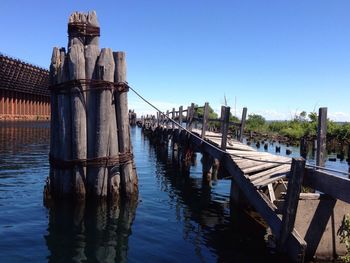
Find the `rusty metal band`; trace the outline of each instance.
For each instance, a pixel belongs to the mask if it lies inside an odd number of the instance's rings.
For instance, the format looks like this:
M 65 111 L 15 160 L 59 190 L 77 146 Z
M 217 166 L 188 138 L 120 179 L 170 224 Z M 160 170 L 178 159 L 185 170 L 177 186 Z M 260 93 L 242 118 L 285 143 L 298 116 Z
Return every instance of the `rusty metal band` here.
M 124 153 L 119 153 L 119 155 L 111 156 L 100 157 L 85 159 L 61 160 L 63 159 L 53 157 L 50 153 L 49 156 L 49 161 L 50 165 L 54 168 L 63 169 L 68 169 L 76 167 L 74 166 L 93 167 L 109 167 L 122 166 L 131 163 L 133 159 L 133 154 L 130 152 L 126 152 Z
M 93 37 L 100 36 L 100 28 L 95 26 L 93 26 L 83 22 L 74 22 L 68 24 L 68 35 L 71 37 L 86 37 L 84 36 Z
M 115 90 L 119 92 L 128 92 L 129 90 L 129 85 L 125 82 L 110 82 L 102 80 L 86 79 L 75 79 L 50 86 L 49 89 L 51 92 L 61 94 L 68 93 L 72 93 L 87 92 L 97 90 L 110 90 L 114 91 Z M 75 89 L 78 88 L 78 90 Z

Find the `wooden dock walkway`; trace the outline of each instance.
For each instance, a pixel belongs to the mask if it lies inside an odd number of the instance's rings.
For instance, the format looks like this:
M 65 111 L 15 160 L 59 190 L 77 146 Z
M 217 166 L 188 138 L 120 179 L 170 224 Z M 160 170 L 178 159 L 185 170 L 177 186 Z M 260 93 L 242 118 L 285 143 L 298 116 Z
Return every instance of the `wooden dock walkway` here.
M 335 176 L 326 171 L 307 166 L 303 158 L 292 158 L 259 151 L 242 143 L 245 118 L 247 110 L 245 109 L 240 123 L 229 122 L 229 107 L 223 107 L 221 118 L 214 120 L 208 118 L 208 104 L 206 103 L 203 108 L 203 115 L 199 117 L 195 114 L 196 108 L 193 104 L 185 110 L 181 106 L 178 111 L 173 110 L 166 113 L 159 112 L 157 116 L 142 116 L 138 123 L 141 128 L 159 142 L 166 143 L 170 140 L 178 151 L 183 151 L 182 160 L 185 155 L 186 147 L 190 147 L 207 157 L 203 163 L 203 179 L 206 173 L 211 173 L 214 161 L 219 161 L 220 167 L 224 168 L 225 172 L 232 181 L 231 186 L 231 201 L 248 203 L 259 213 L 271 230 L 279 250 L 287 253 L 292 262 L 304 262 L 306 256 L 309 260 L 316 251 L 308 252 L 308 247 L 304 237 L 299 234 L 295 226 L 298 203 L 301 197 L 307 195 L 311 196 L 316 194 L 300 194 L 302 186 L 311 188 L 324 193 L 331 198 L 341 200 L 349 204 L 350 200 L 350 179 Z M 220 132 L 209 131 L 209 122 L 220 122 Z M 235 127 L 237 139 L 233 139 L 234 133 L 229 135 L 229 126 Z
M 237 166 L 248 180 L 256 187 L 259 188 L 270 185 L 271 188 L 274 183 L 280 182 L 284 179 L 286 179 L 290 171 L 292 159 L 288 157 L 274 155 L 266 152 L 261 152 L 236 140 L 227 139 L 226 151 L 230 156 L 232 160 Z M 222 133 L 206 132 L 204 139 L 215 146 L 220 147 L 222 140 Z M 270 191 L 270 196 L 271 202 L 275 200 L 274 193 Z M 197 129 L 193 129 L 192 132 L 200 135 L 201 131 Z

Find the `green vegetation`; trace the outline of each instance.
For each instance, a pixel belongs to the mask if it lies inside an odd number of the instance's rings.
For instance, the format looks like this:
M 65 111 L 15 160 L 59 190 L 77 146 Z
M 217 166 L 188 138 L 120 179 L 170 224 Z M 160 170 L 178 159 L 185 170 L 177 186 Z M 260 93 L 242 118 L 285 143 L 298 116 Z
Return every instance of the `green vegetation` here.
M 341 258 L 344 262 L 349 263 L 350 261 L 350 215 L 348 214 L 346 215 L 345 215 L 343 219 L 342 224 L 338 231 L 338 234 L 340 238 L 340 242 L 344 244 L 345 244 L 347 251 L 346 255 L 342 256 Z
M 208 118 L 211 119 L 219 119 L 219 117 L 217 113 L 216 114 L 209 104 L 209 111 Z M 199 118 L 203 118 L 204 112 L 204 107 L 199 107 L 201 108 L 195 108 L 195 116 L 197 116 Z M 220 128 L 221 123 L 217 121 L 209 121 L 208 125 L 212 127 L 214 127 L 218 129 Z M 240 120 L 230 112 L 230 114 L 229 121 L 232 122 L 240 123 Z M 195 107 L 198 107 L 198 105 L 195 105 Z
M 268 135 L 272 137 L 279 136 L 285 137 L 292 141 L 298 141 L 301 137 L 314 138 L 317 136 L 317 131 L 318 115 L 315 111 L 308 114 L 304 111 L 298 115 L 295 115 L 293 119 L 288 121 L 266 121 L 264 117 L 258 114 L 249 114 L 246 123 L 245 131 L 250 132 L 250 131 Z M 340 124 L 327 119 L 327 137 L 329 140 L 333 139 L 347 143 L 350 143 L 350 123 Z M 195 116 L 202 119 L 204 112 L 204 108 L 200 107 L 195 109 Z M 209 105 L 209 119 L 218 119 L 219 117 Z M 220 128 L 220 122 L 209 121 L 209 126 L 217 128 Z M 238 118 L 230 114 L 230 122 L 241 122 Z
M 218 117 L 218 116 L 211 107 L 209 104 L 209 111 L 208 118 L 211 119 L 217 119 Z M 199 118 L 203 118 L 204 112 L 204 107 L 199 107 L 201 108 L 195 108 L 195 115 L 197 114 Z M 195 105 L 195 107 L 198 107 L 198 105 Z
M 246 124 L 246 130 L 261 133 L 272 135 L 277 135 L 286 137 L 292 140 L 298 140 L 304 136 L 314 138 L 317 134 L 317 128 L 318 116 L 316 112 L 311 112 L 308 114 L 304 111 L 297 115 L 290 121 L 277 121 L 267 122 L 261 115 L 255 114 L 249 114 Z M 330 139 L 335 139 L 341 141 L 350 142 L 350 123 L 343 124 L 339 124 L 327 119 L 327 137 Z

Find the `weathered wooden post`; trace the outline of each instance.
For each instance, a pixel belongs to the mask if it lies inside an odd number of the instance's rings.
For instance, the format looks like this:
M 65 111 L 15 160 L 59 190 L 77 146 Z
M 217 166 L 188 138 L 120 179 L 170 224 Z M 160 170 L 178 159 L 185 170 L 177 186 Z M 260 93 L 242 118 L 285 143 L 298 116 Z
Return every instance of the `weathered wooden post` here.
M 166 129 L 170 128 L 169 127 L 169 118 L 167 117 L 171 116 L 169 114 L 169 110 L 167 110 L 166 113 L 166 120 L 165 118 L 166 124 Z
M 243 137 L 245 125 L 247 112 L 247 108 L 245 106 L 243 109 L 241 121 L 240 127 L 239 136 L 238 140 L 241 142 L 243 141 Z
M 133 160 L 129 158 L 132 156 L 131 142 L 130 137 L 130 128 L 126 119 L 125 116 L 127 116 L 128 109 L 127 90 L 118 90 L 115 94 L 115 99 L 117 116 L 118 130 L 118 137 L 120 154 L 126 157 L 126 159 L 130 159 L 126 163 L 121 166 L 121 189 L 127 197 L 131 197 L 137 195 L 138 191 L 138 181 L 137 177 L 136 172 L 133 168 Z M 116 65 L 115 70 L 115 82 L 121 84 L 121 87 L 127 83 L 126 74 L 126 59 L 125 52 L 113 52 L 114 60 Z
M 211 155 L 205 152 L 203 152 L 202 155 L 202 170 L 203 178 L 202 176 L 203 182 L 204 184 L 209 185 L 210 185 L 212 178 L 212 171 L 213 167 L 214 159 Z
M 305 165 L 305 160 L 302 158 L 293 158 L 292 162 L 290 175 L 288 181 L 288 187 L 284 205 L 283 209 L 282 224 L 280 233 L 279 242 L 280 249 L 284 250 L 286 245 L 287 240 L 290 234 L 292 233 L 294 226 L 301 188 L 302 183 L 304 175 Z
M 317 139 L 317 147 L 316 160 L 316 164 L 317 166 L 321 166 L 323 167 L 325 163 L 326 153 L 326 145 L 327 125 L 327 108 L 325 107 L 321 107 L 323 108 L 319 108 L 318 124 Z
M 172 120 L 175 120 L 175 108 L 173 108 L 172 111 L 172 118 L 171 116 Z M 175 126 L 174 122 L 170 122 L 172 123 L 172 128 L 174 131 Z
M 190 123 L 189 118 L 190 120 L 190 113 L 191 107 L 189 106 L 187 107 L 186 120 L 186 128 L 189 128 Z
M 224 112 L 222 126 L 222 135 L 221 148 L 222 150 L 226 150 L 227 140 L 228 133 L 229 123 L 230 107 L 225 107 Z
M 117 52 L 114 59 L 112 49 L 99 49 L 99 38 L 100 32 L 95 11 L 87 14 L 75 12 L 69 17 L 68 31 L 69 37 L 67 54 L 64 49 L 54 48 L 50 67 L 51 95 L 52 99 L 51 108 L 52 115 L 51 124 L 50 162 L 51 166 L 50 176 L 45 187 L 45 198 L 48 202 L 51 199 L 72 198 L 76 200 L 84 198 L 117 200 L 121 191 L 127 198 L 137 195 L 137 177 L 132 165 L 132 157 L 129 127 L 129 117 L 127 105 L 127 94 L 125 54 L 121 52 Z
M 102 49 L 97 62 L 96 69 L 96 79 L 103 82 L 105 86 L 101 89 L 91 94 L 91 98 L 95 97 L 96 106 L 95 119 L 95 131 L 93 134 L 95 140 L 91 157 L 94 158 L 104 158 L 110 156 L 110 152 L 112 149 L 114 156 L 116 153 L 115 147 L 119 147 L 116 144 L 116 140 L 112 140 L 111 137 L 112 128 L 115 131 L 117 127 L 112 127 L 112 122 L 116 126 L 115 121 L 115 112 L 111 108 L 113 104 L 113 92 L 108 87 L 107 82 L 113 82 L 114 78 L 115 64 L 113 58 L 113 54 L 111 49 Z M 96 197 L 107 197 L 108 193 L 108 188 L 109 170 L 106 164 L 99 166 L 94 166 L 88 167 L 88 176 L 87 178 L 89 195 Z
M 188 116 L 189 116 L 188 121 L 189 122 L 188 127 L 189 130 L 192 131 L 193 124 L 192 121 L 193 123 L 194 113 L 194 103 L 191 103 L 190 110 Z
M 306 158 L 307 156 L 307 147 L 308 149 L 307 145 L 308 146 L 306 137 L 304 135 L 302 138 L 301 136 L 300 143 L 300 153 L 301 157 Z
M 86 90 L 86 86 L 79 83 L 71 88 L 71 104 L 72 138 L 71 148 L 72 150 L 72 160 L 77 160 L 85 159 L 87 155 L 87 127 L 86 122 L 85 99 L 84 91 Z M 86 79 L 85 68 L 84 45 L 78 40 L 73 38 L 68 54 L 68 67 L 69 73 L 68 80 Z M 73 166 L 73 186 L 75 195 L 80 199 L 85 197 L 84 179 L 86 178 L 86 168 L 80 164 Z
M 204 138 L 205 137 L 205 133 L 207 128 L 208 117 L 209 113 L 209 104 L 210 103 L 206 102 L 204 107 L 203 118 L 202 125 L 202 129 L 201 138 Z
M 178 122 L 182 128 L 182 121 L 183 115 L 182 117 L 183 111 L 183 106 L 180 106 L 179 109 L 179 113 Z M 180 131 L 181 131 L 180 127 L 179 130 Z
M 221 110 L 220 121 L 220 133 L 223 133 L 223 124 L 225 112 L 225 108 L 226 108 L 225 106 L 221 106 Z
M 161 116 L 160 112 L 157 111 L 156 115 L 157 113 L 157 127 L 161 126 L 160 125 L 160 114 Z

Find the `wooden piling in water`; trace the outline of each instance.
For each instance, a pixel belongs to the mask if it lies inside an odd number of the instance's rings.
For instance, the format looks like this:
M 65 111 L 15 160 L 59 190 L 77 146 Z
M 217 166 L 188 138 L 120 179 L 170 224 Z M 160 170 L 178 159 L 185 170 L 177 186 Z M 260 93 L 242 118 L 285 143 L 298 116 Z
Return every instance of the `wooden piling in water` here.
M 229 123 L 230 107 L 225 107 L 224 112 L 222 124 L 222 129 L 221 127 L 222 133 L 221 148 L 222 150 L 226 150 L 227 139 L 228 133 Z
M 50 158 L 56 159 L 60 157 L 60 151 L 59 128 L 59 123 L 58 100 L 58 95 L 55 93 L 51 93 L 51 113 L 50 132 L 51 130 L 50 137 Z M 50 83 L 56 85 L 60 83 L 59 74 L 60 74 L 61 62 L 60 49 L 55 47 L 53 50 L 50 67 Z M 50 175 L 47 181 L 46 186 L 44 189 L 44 200 L 48 200 L 51 199 L 51 192 L 56 191 L 58 192 L 58 189 L 54 189 L 54 187 L 59 187 L 60 169 L 54 167 L 50 167 Z
M 212 172 L 214 161 L 214 159 L 210 154 L 203 152 L 202 157 L 202 165 L 203 183 L 210 185 L 212 178 Z
M 327 108 L 325 107 L 321 107 L 323 108 L 319 108 L 318 124 L 317 137 L 317 144 L 316 161 L 316 165 L 319 166 L 324 166 L 326 155 L 326 145 L 327 125 Z
M 245 125 L 247 113 L 247 109 L 245 106 L 243 109 L 241 121 L 239 133 L 238 139 L 241 143 L 243 140 L 243 136 Z
M 178 122 L 182 128 L 182 123 L 183 115 L 182 117 L 183 111 L 183 106 L 180 106 L 179 109 L 179 115 Z
M 87 155 L 87 136 L 85 95 L 84 95 L 86 87 L 83 85 L 77 85 L 71 89 L 70 103 L 71 101 L 71 122 L 72 140 L 71 144 L 72 154 L 71 158 L 75 160 L 78 159 L 85 159 Z M 84 44 L 77 40 L 69 47 L 68 58 L 68 69 L 69 73 L 68 80 L 85 79 L 85 67 Z M 86 190 L 85 191 L 84 181 L 86 178 L 86 167 L 84 167 L 80 164 L 78 164 L 73 167 L 72 171 L 73 191 L 76 196 L 76 199 L 84 199 Z
M 128 108 L 127 93 L 117 91 L 115 98 L 118 127 L 118 131 L 119 149 L 121 153 L 126 154 L 131 154 L 131 146 L 129 126 L 125 118 L 127 116 Z M 121 188 L 127 197 L 135 196 L 138 192 L 138 183 L 137 176 L 133 167 L 133 162 L 129 162 L 121 166 Z M 115 69 L 115 82 L 120 83 L 126 82 L 126 59 L 125 52 L 115 52 L 114 57 L 116 66 Z
M 203 114 L 202 129 L 201 138 L 204 138 L 205 137 L 205 133 L 207 128 L 208 117 L 209 113 L 209 104 L 210 103 L 206 102 L 205 103 Z
M 137 177 L 133 164 L 129 125 L 129 118 L 127 102 L 127 94 L 125 52 L 119 52 L 113 53 L 111 49 L 99 49 L 99 28 L 95 12 L 84 14 L 76 12 L 70 16 L 68 29 L 69 37 L 68 45 L 69 49 L 67 55 L 64 49 L 54 48 L 50 68 L 51 96 L 51 111 L 52 115 L 51 124 L 50 162 L 51 166 L 49 178 L 45 187 L 45 200 L 75 197 L 74 200 L 87 198 L 117 200 L 121 192 L 127 198 L 136 197 L 138 192 Z
M 188 115 L 188 129 L 191 131 L 193 127 L 194 110 L 194 103 L 191 103 L 190 110 L 189 108 Z
M 113 96 L 111 90 L 106 89 L 102 89 L 94 93 L 96 102 L 96 129 L 94 135 L 95 139 L 93 155 L 93 158 L 101 158 L 109 155 L 110 150 L 112 143 L 110 136 L 110 127 L 113 116 L 112 117 L 111 107 Z M 87 180 L 89 184 L 89 194 L 96 197 L 107 197 L 108 168 L 105 166 L 100 167 L 89 167 L 89 172 Z M 96 73 L 97 79 L 110 82 L 113 82 L 114 76 L 115 64 L 113 58 L 113 54 L 111 49 L 102 49 L 97 62 Z
M 175 108 L 173 108 L 172 111 L 172 118 L 171 116 L 172 120 L 175 120 Z M 171 122 L 171 126 L 173 130 L 175 127 L 175 126 L 174 122 Z

